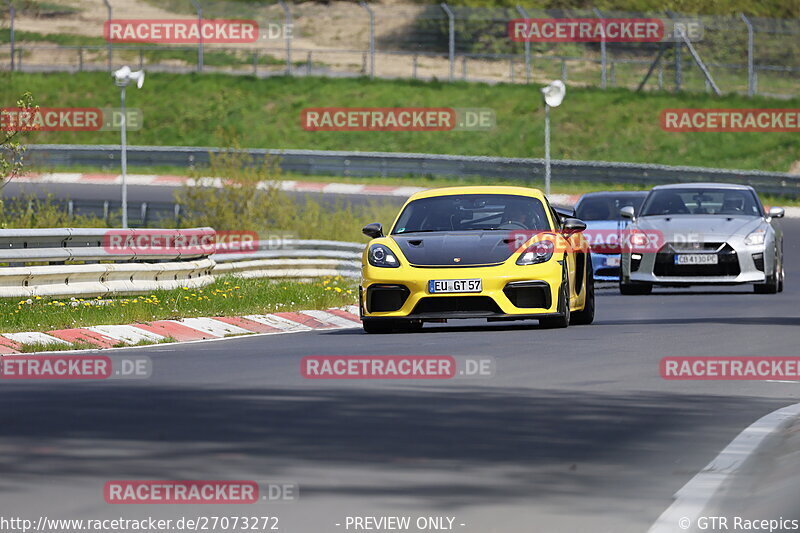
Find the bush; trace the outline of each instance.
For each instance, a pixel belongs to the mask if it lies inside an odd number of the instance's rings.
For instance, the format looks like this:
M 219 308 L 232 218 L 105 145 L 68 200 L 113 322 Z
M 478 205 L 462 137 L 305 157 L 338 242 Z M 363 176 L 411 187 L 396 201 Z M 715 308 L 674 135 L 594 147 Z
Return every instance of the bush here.
M 281 170 L 276 159 L 256 160 L 248 154 L 233 148 L 218 154 L 211 154 L 210 167 L 193 172 L 195 182 L 186 185 L 176 193 L 176 201 L 184 207 L 185 215 L 181 222 L 182 227 L 212 227 L 218 231 L 253 231 L 260 234 L 287 233 L 300 239 L 361 240 L 361 228 L 368 223 L 378 221 L 388 225 L 398 211 L 396 205 L 385 202 L 372 201 L 355 205 L 344 201 L 323 204 L 306 196 L 300 201 L 280 190 Z M 223 188 L 202 180 L 202 176 L 214 176 L 224 180 Z

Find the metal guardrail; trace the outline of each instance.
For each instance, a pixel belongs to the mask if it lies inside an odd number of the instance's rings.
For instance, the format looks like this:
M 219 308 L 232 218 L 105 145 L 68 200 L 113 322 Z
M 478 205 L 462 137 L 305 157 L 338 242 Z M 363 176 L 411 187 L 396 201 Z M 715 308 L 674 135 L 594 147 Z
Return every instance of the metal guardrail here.
M 104 239 L 109 232 L 134 237 L 138 234 L 152 234 L 161 230 L 127 230 L 55 228 L 34 230 L 0 230 L 0 263 L 10 264 L 0 268 L 0 297 L 30 297 L 34 296 L 87 297 L 133 294 L 186 287 L 195 288 L 210 284 L 217 276 L 232 275 L 249 278 L 254 277 L 305 279 L 329 276 L 358 277 L 360 273 L 360 254 L 364 244 L 332 241 L 285 239 L 276 250 L 274 241 L 258 241 L 255 251 L 219 253 L 199 253 L 195 246 L 171 248 L 164 252 L 120 253 L 109 251 Z M 184 230 L 162 230 L 171 235 L 203 236 L 215 233 L 210 227 Z M 71 264 L 80 261 L 84 264 Z
M 388 177 L 473 176 L 510 179 L 525 181 L 544 180 L 544 160 L 537 158 L 515 158 L 407 153 L 250 149 L 248 153 L 257 161 L 267 157 L 279 157 L 282 170 L 299 174 L 359 177 Z M 675 182 L 719 181 L 752 185 L 761 193 L 800 196 L 800 176 L 787 173 L 634 163 L 566 160 L 553 160 L 552 165 L 553 180 L 637 183 L 646 186 Z M 119 145 L 28 145 L 28 158 L 35 164 L 43 166 L 64 166 L 79 165 L 99 167 L 118 167 L 120 149 Z M 127 152 L 128 166 L 157 166 L 202 167 L 209 165 L 210 154 L 225 151 L 219 148 L 197 147 L 129 146 Z
M 217 263 L 213 273 L 217 275 L 231 274 L 247 278 L 257 277 L 276 278 L 312 278 L 330 276 L 339 276 L 353 278 L 359 277 L 361 268 L 360 259 L 365 244 L 322 240 L 284 240 L 279 249 L 274 249 L 274 241 L 259 241 L 256 252 L 217 254 L 213 257 Z
M 212 243 L 215 233 L 212 228 L 198 228 L 178 230 L 140 230 L 136 229 L 122 230 L 112 230 L 105 228 L 55 228 L 53 229 L 0 229 L 0 263 L 20 263 L 43 262 L 55 263 L 87 261 L 122 262 L 151 261 L 171 261 L 201 259 L 210 255 L 191 243 L 192 239 L 210 238 Z M 135 240 L 140 235 L 148 236 L 160 232 L 175 238 L 179 245 L 161 250 L 139 251 L 132 247 L 115 246 L 112 236 L 120 241 L 131 239 Z

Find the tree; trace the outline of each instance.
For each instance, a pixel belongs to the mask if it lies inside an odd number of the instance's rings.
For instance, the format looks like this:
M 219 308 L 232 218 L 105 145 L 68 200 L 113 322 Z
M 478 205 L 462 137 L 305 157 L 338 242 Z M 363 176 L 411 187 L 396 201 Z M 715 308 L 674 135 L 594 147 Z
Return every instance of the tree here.
M 14 125 L 18 122 L 10 120 L 9 110 L 21 117 L 38 112 L 38 106 L 34 106 L 34 101 L 30 92 L 25 92 L 17 102 L 17 106 L 12 110 L 0 109 L 0 188 L 21 172 L 24 166 L 24 159 L 25 147 L 21 142 L 22 136 L 31 129 Z

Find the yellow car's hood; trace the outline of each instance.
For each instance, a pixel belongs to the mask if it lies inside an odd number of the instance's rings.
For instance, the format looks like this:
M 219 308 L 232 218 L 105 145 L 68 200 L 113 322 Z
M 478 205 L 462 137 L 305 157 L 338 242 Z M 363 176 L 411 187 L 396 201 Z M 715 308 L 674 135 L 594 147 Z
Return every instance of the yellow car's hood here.
M 496 264 L 506 261 L 516 250 L 514 236 L 510 230 L 488 231 L 432 232 L 410 233 L 406 235 L 393 234 L 389 237 L 395 241 L 409 263 L 416 266 L 444 266 L 451 267 Z

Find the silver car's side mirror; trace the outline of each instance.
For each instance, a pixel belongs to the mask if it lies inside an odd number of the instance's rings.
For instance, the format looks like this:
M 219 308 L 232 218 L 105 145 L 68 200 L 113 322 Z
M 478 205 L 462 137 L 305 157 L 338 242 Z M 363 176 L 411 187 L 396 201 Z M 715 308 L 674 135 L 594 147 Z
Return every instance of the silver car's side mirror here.
M 769 209 L 768 216 L 771 218 L 783 218 L 785 214 L 785 210 L 783 208 L 777 207 L 772 207 Z
M 620 209 L 620 215 L 624 218 L 633 219 L 635 216 L 635 212 L 634 207 L 630 206 L 626 206 Z

